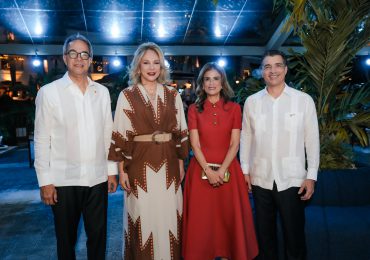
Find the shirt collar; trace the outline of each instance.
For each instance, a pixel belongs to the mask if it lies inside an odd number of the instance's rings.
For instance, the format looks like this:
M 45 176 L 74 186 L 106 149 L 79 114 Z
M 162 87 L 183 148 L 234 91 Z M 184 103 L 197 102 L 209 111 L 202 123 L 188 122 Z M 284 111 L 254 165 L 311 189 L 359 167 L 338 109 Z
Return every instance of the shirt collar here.
M 71 79 L 69 76 L 68 71 L 67 71 L 62 78 L 63 84 L 64 87 L 66 88 L 74 86 L 76 86 L 76 85 Z M 88 84 L 88 88 L 91 87 L 93 87 L 95 82 L 88 77 L 87 76 Z
M 204 101 L 204 106 L 207 107 L 222 107 L 224 103 L 224 99 L 222 98 L 221 98 L 215 103 L 211 103 L 206 97 L 205 103 Z
M 285 86 L 283 90 L 282 94 L 287 94 L 288 96 L 292 96 L 293 94 L 292 88 L 290 87 L 285 83 Z M 266 85 L 262 92 L 263 96 L 268 95 L 269 95 L 268 90 L 267 92 L 267 87 Z
M 285 87 L 283 91 L 283 93 L 289 95 L 287 96 L 292 96 L 293 94 L 293 89 L 290 87 L 285 83 Z

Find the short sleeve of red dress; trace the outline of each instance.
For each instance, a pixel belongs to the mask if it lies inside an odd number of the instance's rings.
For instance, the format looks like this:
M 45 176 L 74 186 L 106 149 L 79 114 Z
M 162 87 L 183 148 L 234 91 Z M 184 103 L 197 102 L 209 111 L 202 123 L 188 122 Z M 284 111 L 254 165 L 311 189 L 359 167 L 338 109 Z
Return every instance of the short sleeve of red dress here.
M 197 115 L 196 107 L 193 103 L 192 105 L 190 105 L 188 112 L 188 129 L 190 130 L 194 129 L 198 129 L 197 122 L 197 118 L 196 113 Z
M 234 103 L 233 116 L 233 125 L 232 129 L 241 129 L 242 125 L 241 109 L 239 104 Z

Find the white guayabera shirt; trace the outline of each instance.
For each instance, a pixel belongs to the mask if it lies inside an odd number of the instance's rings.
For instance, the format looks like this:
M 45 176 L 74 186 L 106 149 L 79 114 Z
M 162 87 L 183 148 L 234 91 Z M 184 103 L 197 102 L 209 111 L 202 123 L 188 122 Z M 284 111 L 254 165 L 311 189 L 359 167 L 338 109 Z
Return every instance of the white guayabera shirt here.
M 309 179 L 316 180 L 319 164 L 320 149 L 318 123 L 315 105 L 311 97 L 307 94 L 289 87 L 286 85 L 281 95 L 276 99 L 269 95 L 266 89 L 262 90 L 255 94 L 247 98 L 244 106 L 240 148 L 240 158 L 242 169 L 244 174 L 250 174 L 252 184 L 263 188 L 272 190 L 274 180 L 276 183 L 278 191 L 284 190 L 293 187 L 299 187 L 305 179 Z M 307 171 L 306 168 L 306 157 L 307 159 Z
M 57 186 L 94 186 L 107 180 L 107 175 L 117 175 L 117 163 L 107 161 L 108 150 L 110 145 L 113 124 L 112 119 L 110 98 L 108 90 L 103 86 L 90 79 L 84 95 L 66 73 L 62 78 L 42 87 L 38 93 L 36 100 L 36 112 L 34 137 L 35 141 L 35 165 L 39 186 L 44 186 L 50 184 Z

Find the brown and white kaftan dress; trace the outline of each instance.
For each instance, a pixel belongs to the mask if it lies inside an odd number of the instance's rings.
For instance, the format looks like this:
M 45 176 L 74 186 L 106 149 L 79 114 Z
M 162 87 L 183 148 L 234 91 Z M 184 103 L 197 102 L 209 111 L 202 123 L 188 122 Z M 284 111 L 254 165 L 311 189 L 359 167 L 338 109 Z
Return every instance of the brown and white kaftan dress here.
M 156 98 L 152 105 L 146 93 L 144 88 L 141 84 L 122 90 L 118 99 L 114 122 L 114 127 L 109 155 L 109 160 L 124 161 L 124 168 L 129 177 L 131 191 L 125 193 L 124 206 L 124 226 L 125 248 L 124 256 L 126 260 L 137 259 L 181 259 L 181 223 L 183 210 L 182 205 L 183 201 L 180 183 L 179 165 L 178 160 L 187 158 L 188 152 L 188 132 L 182 102 L 179 94 L 176 89 L 166 87 L 158 84 Z M 157 131 L 161 131 L 172 134 L 172 140 L 162 143 L 133 141 L 135 136 L 151 134 Z

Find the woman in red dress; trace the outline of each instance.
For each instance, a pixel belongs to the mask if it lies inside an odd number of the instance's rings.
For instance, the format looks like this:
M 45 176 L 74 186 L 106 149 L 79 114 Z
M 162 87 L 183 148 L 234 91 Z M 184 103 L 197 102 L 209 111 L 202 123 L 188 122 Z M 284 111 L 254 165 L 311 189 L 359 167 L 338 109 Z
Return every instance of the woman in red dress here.
M 197 101 L 189 107 L 188 118 L 188 127 L 190 131 L 190 138 L 193 151 L 195 156 L 192 158 L 186 175 L 184 201 L 183 228 L 183 256 L 185 260 L 209 260 L 219 257 L 238 260 L 251 259 L 257 256 L 258 251 L 251 209 L 248 195 L 247 176 L 243 176 L 241 168 L 236 156 L 239 146 L 241 123 L 241 110 L 239 105 L 230 101 L 233 92 L 227 81 L 225 71 L 215 63 L 207 63 L 201 70 L 197 80 Z M 229 180 L 224 173 L 230 172 Z M 212 167 L 208 164 L 215 164 L 219 166 Z M 205 176 L 201 177 L 204 171 Z

